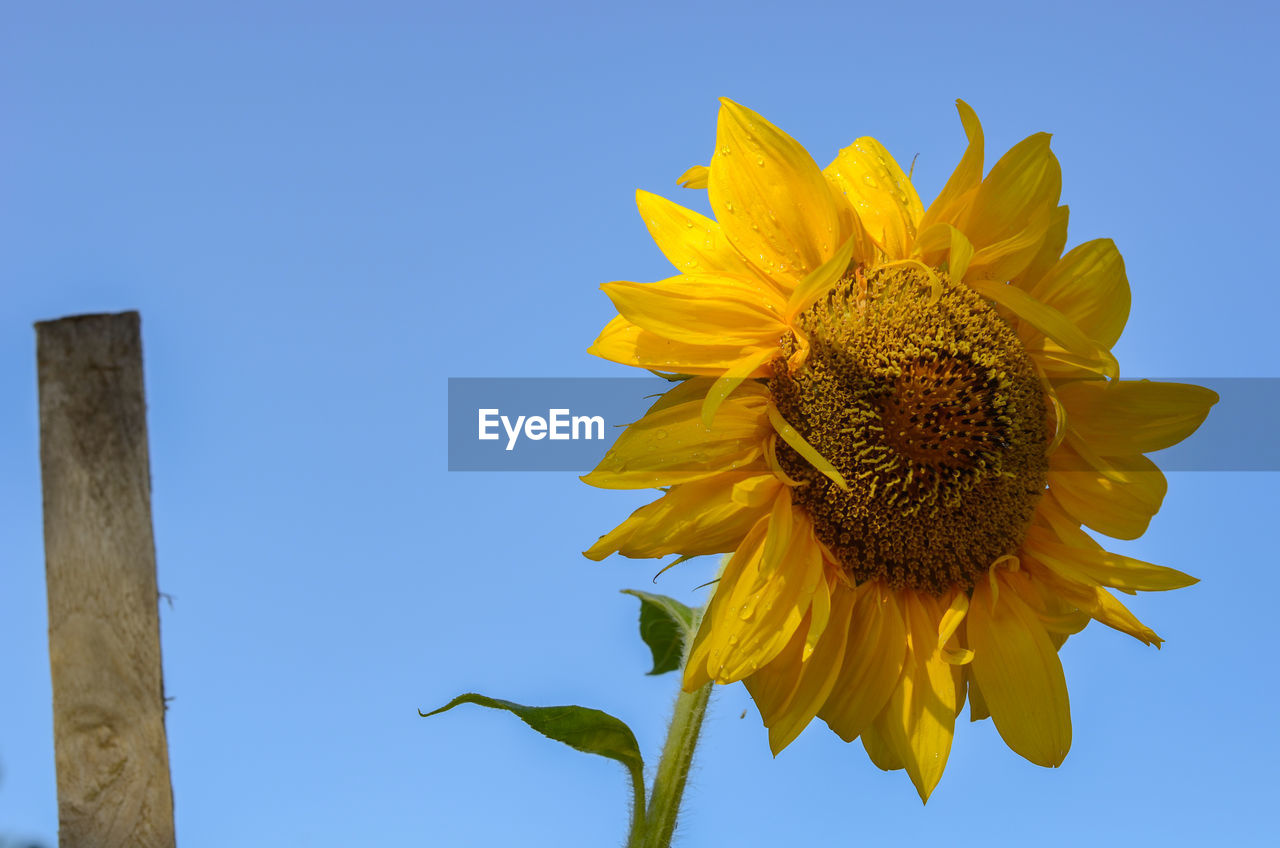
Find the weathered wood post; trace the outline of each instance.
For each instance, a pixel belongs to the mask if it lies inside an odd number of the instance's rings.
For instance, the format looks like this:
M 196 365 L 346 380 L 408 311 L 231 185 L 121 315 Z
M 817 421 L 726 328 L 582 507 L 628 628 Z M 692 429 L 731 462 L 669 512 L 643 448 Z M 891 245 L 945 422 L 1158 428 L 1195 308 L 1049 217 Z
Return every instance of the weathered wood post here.
M 165 727 L 154 546 L 150 502 L 150 477 L 139 314 L 80 315 L 36 324 L 42 480 L 60 847 L 95 848 L 174 846 L 172 798 Z

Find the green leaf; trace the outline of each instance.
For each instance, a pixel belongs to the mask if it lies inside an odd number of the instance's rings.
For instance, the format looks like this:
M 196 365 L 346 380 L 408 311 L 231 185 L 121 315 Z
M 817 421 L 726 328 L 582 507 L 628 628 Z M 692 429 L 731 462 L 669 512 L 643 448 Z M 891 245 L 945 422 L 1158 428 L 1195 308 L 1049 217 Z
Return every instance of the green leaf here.
M 419 712 L 422 717 L 437 715 L 464 703 L 470 703 L 511 712 L 541 734 L 583 752 L 597 754 L 620 762 L 634 774 L 643 774 L 643 762 L 634 734 L 624 722 L 602 711 L 573 705 L 545 707 L 531 707 L 474 693 L 466 693 L 455 698 L 442 707 L 427 713 Z
M 579 751 L 595 754 L 615 760 L 627 768 L 632 783 L 633 797 L 630 845 L 638 845 L 644 831 L 646 807 L 643 760 L 632 730 L 618 718 L 599 710 L 573 705 L 545 707 L 531 707 L 474 693 L 464 693 L 434 711 L 419 714 L 424 717 L 437 715 L 466 702 L 513 713 L 532 728 L 547 737 L 565 744 Z
M 646 674 L 655 675 L 678 669 L 683 657 L 685 641 L 692 633 L 695 616 L 694 610 L 669 597 L 633 590 L 622 590 L 624 594 L 633 595 L 641 601 L 639 625 L 641 637 L 649 647 L 653 656 L 653 669 Z

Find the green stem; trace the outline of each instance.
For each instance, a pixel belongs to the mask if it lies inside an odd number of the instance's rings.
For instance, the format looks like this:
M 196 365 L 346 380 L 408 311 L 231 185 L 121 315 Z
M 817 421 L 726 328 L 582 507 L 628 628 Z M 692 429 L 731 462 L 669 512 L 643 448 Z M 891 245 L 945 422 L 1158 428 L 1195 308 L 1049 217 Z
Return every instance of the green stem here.
M 642 769 L 634 768 L 629 770 L 633 786 L 633 803 L 629 838 L 627 843 L 628 847 L 633 846 L 641 846 L 646 829 L 646 811 L 644 778 Z
M 696 746 L 713 685 L 709 683 L 692 693 L 681 690 L 676 702 L 674 712 L 655 777 L 646 817 L 645 830 L 641 841 L 634 844 L 636 848 L 669 848 Z

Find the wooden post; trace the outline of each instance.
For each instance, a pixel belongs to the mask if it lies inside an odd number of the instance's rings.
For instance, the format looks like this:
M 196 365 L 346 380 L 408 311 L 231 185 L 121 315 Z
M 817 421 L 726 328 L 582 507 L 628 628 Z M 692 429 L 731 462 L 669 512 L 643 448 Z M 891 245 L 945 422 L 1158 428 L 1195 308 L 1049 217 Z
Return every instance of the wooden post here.
M 60 846 L 64 848 L 173 848 L 175 840 L 165 725 L 154 547 L 150 503 L 150 479 L 139 314 L 128 312 L 114 315 L 84 315 L 36 324 L 42 479 Z

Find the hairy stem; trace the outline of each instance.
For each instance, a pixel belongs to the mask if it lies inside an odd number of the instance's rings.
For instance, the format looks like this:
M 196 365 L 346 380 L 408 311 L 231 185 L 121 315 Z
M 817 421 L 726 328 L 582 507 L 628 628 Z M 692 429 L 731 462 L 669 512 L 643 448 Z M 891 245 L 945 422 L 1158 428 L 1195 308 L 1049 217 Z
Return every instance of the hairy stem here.
M 709 683 L 692 693 L 681 691 L 677 699 L 667 737 L 656 773 L 647 811 L 645 831 L 642 841 L 636 844 L 638 848 L 669 848 L 675 828 L 681 802 L 713 685 Z

